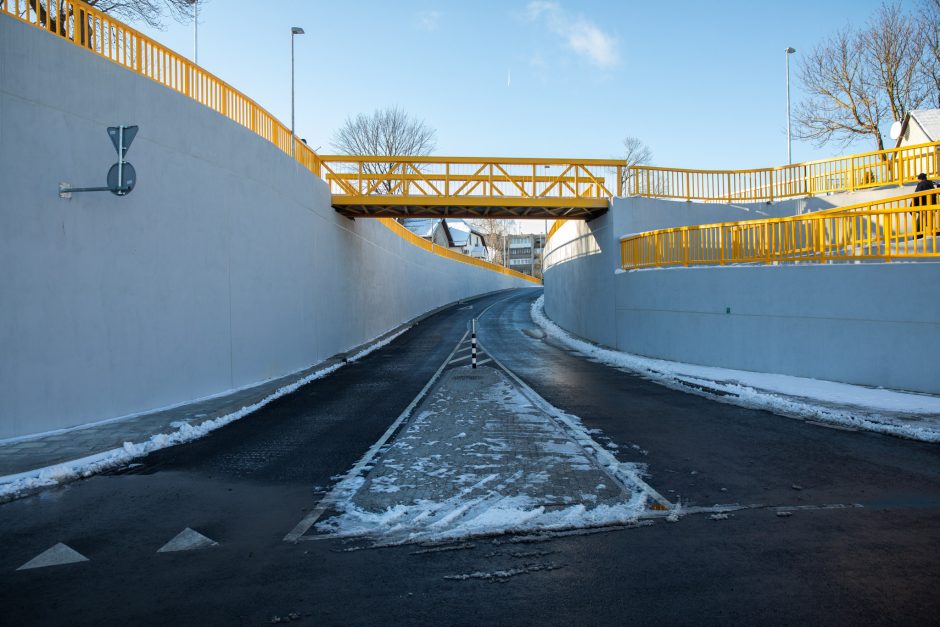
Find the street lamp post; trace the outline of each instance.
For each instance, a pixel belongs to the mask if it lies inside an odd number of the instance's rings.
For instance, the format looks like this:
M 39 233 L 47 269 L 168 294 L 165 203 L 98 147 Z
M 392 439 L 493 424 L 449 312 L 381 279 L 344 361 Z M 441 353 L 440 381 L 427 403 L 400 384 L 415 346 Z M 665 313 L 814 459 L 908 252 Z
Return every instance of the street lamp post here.
M 790 96 L 790 82 L 789 59 L 790 55 L 797 51 L 791 47 L 787 47 L 785 51 L 786 55 L 787 94 L 787 128 L 788 150 L 788 164 L 792 164 L 792 153 L 791 130 Z
M 295 103 L 294 52 L 294 35 L 304 35 L 304 29 L 296 26 L 291 28 L 291 156 L 295 157 Z
M 198 66 L 198 0 L 185 0 L 186 4 L 192 5 L 194 14 L 193 31 L 194 50 L 193 59 L 194 64 Z

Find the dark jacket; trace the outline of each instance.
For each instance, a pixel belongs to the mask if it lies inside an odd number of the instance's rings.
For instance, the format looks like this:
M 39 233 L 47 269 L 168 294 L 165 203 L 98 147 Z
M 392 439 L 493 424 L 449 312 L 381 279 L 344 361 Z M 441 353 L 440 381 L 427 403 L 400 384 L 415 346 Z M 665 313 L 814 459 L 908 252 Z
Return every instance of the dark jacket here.
M 920 180 L 915 188 L 915 193 L 930 190 L 936 187 L 932 181 L 928 180 Z M 913 198 L 912 206 L 918 206 L 932 204 L 935 197 L 928 196 Z M 927 201 L 929 197 L 932 201 Z

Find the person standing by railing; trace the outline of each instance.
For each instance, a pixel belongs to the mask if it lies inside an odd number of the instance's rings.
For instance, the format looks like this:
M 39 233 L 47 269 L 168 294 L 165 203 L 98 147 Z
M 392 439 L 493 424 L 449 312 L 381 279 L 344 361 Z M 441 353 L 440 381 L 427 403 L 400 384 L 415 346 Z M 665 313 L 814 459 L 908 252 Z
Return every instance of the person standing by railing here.
M 936 185 L 928 179 L 925 173 L 919 173 L 917 177 L 918 182 L 915 188 L 915 193 L 935 189 Z M 916 197 L 912 199 L 912 206 L 915 207 L 936 205 L 937 194 Z M 915 219 L 915 231 L 917 240 L 922 238 L 921 227 L 920 211 L 912 212 Z

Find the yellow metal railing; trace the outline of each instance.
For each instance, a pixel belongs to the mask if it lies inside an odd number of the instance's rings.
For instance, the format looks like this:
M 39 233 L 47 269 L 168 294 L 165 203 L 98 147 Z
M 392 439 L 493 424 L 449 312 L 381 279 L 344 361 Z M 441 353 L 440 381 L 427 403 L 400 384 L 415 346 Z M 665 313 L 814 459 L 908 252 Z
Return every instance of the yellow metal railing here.
M 290 155 L 291 149 L 291 130 L 255 102 L 217 77 L 207 72 L 195 64 L 136 30 L 78 0 L 0 0 L 0 12 L 48 32 L 183 94 L 251 130 Z M 413 244 L 440 256 L 539 284 L 539 280 L 506 268 L 437 246 L 415 235 L 393 220 L 381 219 L 384 225 Z M 321 173 L 321 158 L 301 140 L 294 140 L 295 159 L 318 177 Z
M 388 157 L 320 155 L 324 177 L 330 185 L 333 194 L 359 197 L 378 196 L 403 196 L 465 198 L 582 199 L 606 199 L 622 193 L 621 181 L 624 163 L 616 160 L 591 160 L 449 157 Z
M 189 97 L 245 127 L 271 142 L 286 153 L 291 154 L 291 130 L 250 98 L 187 59 L 136 30 L 78 0 L 0 0 L 0 12 L 42 29 Z M 319 174 L 316 154 L 301 141 L 295 140 L 295 154 L 298 160 L 314 173 Z
M 898 185 L 916 180 L 917 174 L 922 172 L 931 177 L 940 175 L 939 142 L 929 143 L 784 166 L 746 170 L 700 170 L 643 166 L 634 166 L 629 169 L 625 188 L 628 195 L 712 202 L 756 202 L 833 192 L 852 191 L 892 184 Z
M 750 263 L 815 262 L 870 260 L 892 261 L 896 259 L 939 258 L 938 243 L 940 236 L 940 208 L 936 203 L 936 191 L 905 195 L 879 202 L 852 206 L 792 217 L 680 227 L 651 231 L 621 239 L 621 265 L 624 270 L 654 267 Z M 930 205 L 911 206 L 916 200 Z
M 546 236 L 546 248 L 549 239 L 562 227 L 567 220 L 565 219 L 559 219 L 555 220 L 552 226 L 549 230 Z

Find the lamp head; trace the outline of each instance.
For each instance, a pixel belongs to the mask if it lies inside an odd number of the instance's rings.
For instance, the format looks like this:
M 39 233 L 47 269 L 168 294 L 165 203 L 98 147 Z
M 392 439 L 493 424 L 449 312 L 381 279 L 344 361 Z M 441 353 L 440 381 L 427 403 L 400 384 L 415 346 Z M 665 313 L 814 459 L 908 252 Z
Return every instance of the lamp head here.
M 788 54 L 792 54 L 796 52 L 795 48 L 789 47 L 784 51 Z
M 305 34 L 305 32 L 303 28 L 294 26 L 296 27 L 291 27 L 291 34 L 294 35 L 300 35 Z

